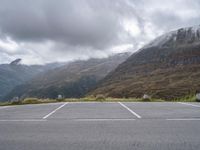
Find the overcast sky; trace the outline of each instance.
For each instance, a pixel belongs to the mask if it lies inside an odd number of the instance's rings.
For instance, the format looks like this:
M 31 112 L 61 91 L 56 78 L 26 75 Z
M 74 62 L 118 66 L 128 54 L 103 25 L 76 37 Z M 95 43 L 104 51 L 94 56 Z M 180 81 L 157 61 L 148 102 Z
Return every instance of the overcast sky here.
M 24 64 L 40 64 L 58 61 L 67 61 L 77 59 L 86 59 L 92 57 L 105 57 L 113 53 L 129 51 L 134 52 L 144 45 L 159 35 L 172 30 L 183 27 L 198 25 L 200 24 L 200 0 L 169 0 L 165 1 L 159 0 L 0 0 L 0 63 L 7 63 L 17 58 L 22 58 Z

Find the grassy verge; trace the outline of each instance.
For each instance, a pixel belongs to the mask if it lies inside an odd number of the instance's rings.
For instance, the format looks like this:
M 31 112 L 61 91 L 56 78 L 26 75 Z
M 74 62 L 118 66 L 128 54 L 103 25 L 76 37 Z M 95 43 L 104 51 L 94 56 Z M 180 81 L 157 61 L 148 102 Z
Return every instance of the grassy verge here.
M 127 102 L 164 102 L 164 100 L 158 99 L 147 99 L 147 100 L 140 98 L 113 98 L 111 97 L 99 99 L 98 100 L 95 98 L 91 97 L 90 97 L 83 98 L 83 101 L 92 101 L 107 102 L 120 102 L 118 101 Z
M 192 96 L 187 96 L 182 98 L 176 99 L 175 99 L 168 101 L 160 99 L 151 99 L 133 98 L 114 98 L 109 97 L 107 98 L 101 97 L 99 98 L 95 97 L 91 97 L 79 98 L 75 98 L 59 99 L 45 99 L 29 98 L 23 99 L 25 100 L 10 102 L 0 102 L 0 106 L 18 105 L 35 104 L 55 103 L 62 102 L 120 102 L 118 101 L 127 102 L 194 102 L 196 101 L 196 97 L 191 95 Z
M 196 96 L 194 95 L 189 95 L 182 98 L 174 99 L 171 101 L 178 102 L 196 102 Z
M 25 99 L 20 101 L 6 102 L 0 102 L 0 106 L 5 106 L 14 105 L 18 105 L 33 104 L 37 104 L 50 103 L 54 103 L 59 102 L 57 100 L 53 99 L 43 99 L 31 98 L 27 98 Z

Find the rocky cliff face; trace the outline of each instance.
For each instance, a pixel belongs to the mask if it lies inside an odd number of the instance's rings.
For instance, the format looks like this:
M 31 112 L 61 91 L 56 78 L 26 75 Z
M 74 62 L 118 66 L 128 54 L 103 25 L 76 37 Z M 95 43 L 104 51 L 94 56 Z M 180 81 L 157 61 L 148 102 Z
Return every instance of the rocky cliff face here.
M 109 96 L 116 97 L 140 97 L 147 92 L 157 98 L 161 98 L 170 99 L 181 97 L 193 93 L 200 88 L 200 77 L 198 76 L 200 72 L 200 26 L 196 26 L 198 27 L 183 28 L 166 34 L 159 37 L 153 41 L 131 56 L 128 60 L 121 64 L 111 73 L 104 79 L 96 90 L 90 94 L 105 94 Z

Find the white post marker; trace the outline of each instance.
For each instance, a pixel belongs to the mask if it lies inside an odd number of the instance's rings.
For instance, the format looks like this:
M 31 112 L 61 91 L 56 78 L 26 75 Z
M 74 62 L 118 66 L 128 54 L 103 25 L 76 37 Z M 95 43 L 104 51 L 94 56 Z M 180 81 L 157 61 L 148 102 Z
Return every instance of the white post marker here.
M 46 119 L 57 111 L 69 103 L 67 102 L 65 103 L 51 112 L 50 113 L 43 117 L 43 119 Z
M 142 117 L 129 108 L 127 106 L 120 102 L 118 102 L 119 104 L 130 112 L 138 118 L 141 119 L 139 118 L 143 118 Z

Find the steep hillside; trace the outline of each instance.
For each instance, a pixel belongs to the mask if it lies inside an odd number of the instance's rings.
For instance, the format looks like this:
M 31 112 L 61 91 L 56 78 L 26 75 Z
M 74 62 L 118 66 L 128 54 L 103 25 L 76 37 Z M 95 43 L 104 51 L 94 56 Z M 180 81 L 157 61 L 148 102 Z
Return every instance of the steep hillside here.
M 8 94 L 15 86 L 22 84 L 29 80 L 38 74 L 49 69 L 55 68 L 55 67 L 59 65 L 55 64 L 41 65 L 35 65 L 29 66 L 20 64 L 20 59 L 17 59 L 9 64 L 4 64 L 0 65 L 0 100 L 2 100 L 4 96 Z
M 23 98 L 26 97 L 52 98 L 55 98 L 60 94 L 65 97 L 81 97 L 85 95 L 88 91 L 95 87 L 98 81 L 103 78 L 111 71 L 116 68 L 119 64 L 126 60 L 130 55 L 130 53 L 121 53 L 123 54 L 118 54 L 102 59 L 90 59 L 86 61 L 78 61 L 72 62 L 64 66 L 51 70 L 48 71 L 35 77 L 30 81 L 23 85 L 17 87 L 10 93 L 4 98 L 7 100 L 11 99 L 16 96 Z
M 183 28 L 166 34 L 159 37 L 128 58 L 125 62 L 121 64 L 103 80 L 101 82 L 97 88 L 93 92 L 89 93 L 93 95 L 100 94 L 104 94 L 108 96 L 115 97 L 141 97 L 145 94 L 149 94 L 156 98 L 163 98 L 168 99 L 179 98 L 189 94 L 192 94 L 200 90 L 200 26 L 195 27 Z

